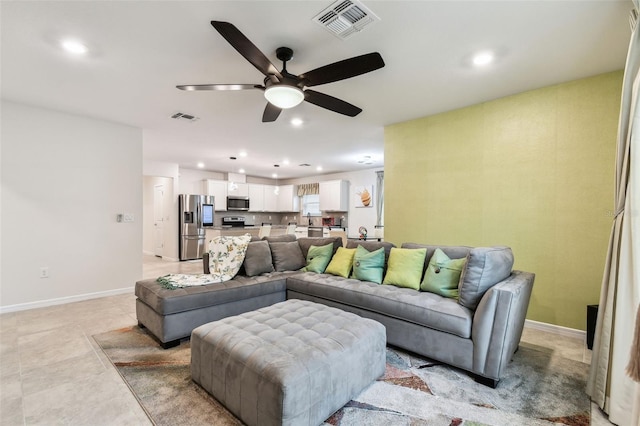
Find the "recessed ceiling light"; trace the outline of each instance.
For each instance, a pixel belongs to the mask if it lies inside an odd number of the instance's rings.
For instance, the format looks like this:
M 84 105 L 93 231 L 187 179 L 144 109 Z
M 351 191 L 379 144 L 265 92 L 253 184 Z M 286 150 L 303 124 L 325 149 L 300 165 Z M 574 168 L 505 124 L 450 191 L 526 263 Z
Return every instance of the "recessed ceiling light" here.
M 242 151 L 238 154 L 242 157 L 246 157 L 247 156 L 247 152 L 246 151 Z
M 285 165 L 289 165 L 289 160 L 287 159 L 283 159 L 282 163 Z
M 278 175 L 275 173 L 273 173 L 272 176 L 272 178 L 277 178 Z
M 493 53 L 488 51 L 484 51 L 486 52 L 481 52 L 477 54 L 473 57 L 473 64 L 477 66 L 482 66 L 487 65 L 493 61 L 494 57 Z
M 69 39 L 63 40 L 61 44 L 64 49 L 69 52 L 75 54 L 80 55 L 84 54 L 88 52 L 88 48 L 82 43 L 76 40 Z
M 291 124 L 294 126 L 300 126 L 304 123 L 302 119 L 300 118 L 294 118 L 291 120 Z
M 245 173 L 245 169 L 241 168 L 239 169 L 239 173 L 244 174 Z
M 316 169 L 318 171 L 322 171 L 323 170 L 322 166 L 317 166 Z
M 201 162 L 200 161 L 197 165 L 198 168 L 204 168 L 205 164 Z

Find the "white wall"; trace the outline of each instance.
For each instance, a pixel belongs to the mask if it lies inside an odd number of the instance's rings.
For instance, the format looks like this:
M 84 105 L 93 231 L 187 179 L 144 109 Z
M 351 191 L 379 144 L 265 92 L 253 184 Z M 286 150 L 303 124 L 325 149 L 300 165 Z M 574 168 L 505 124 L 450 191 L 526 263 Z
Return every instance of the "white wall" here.
M 136 128 L 25 105 L 2 101 L 1 157 L 1 237 L 0 310 L 7 311 L 118 292 L 131 288 L 142 275 L 142 131 Z M 134 223 L 118 223 L 115 216 L 119 213 L 134 214 Z M 49 278 L 40 278 L 40 267 L 49 267 Z

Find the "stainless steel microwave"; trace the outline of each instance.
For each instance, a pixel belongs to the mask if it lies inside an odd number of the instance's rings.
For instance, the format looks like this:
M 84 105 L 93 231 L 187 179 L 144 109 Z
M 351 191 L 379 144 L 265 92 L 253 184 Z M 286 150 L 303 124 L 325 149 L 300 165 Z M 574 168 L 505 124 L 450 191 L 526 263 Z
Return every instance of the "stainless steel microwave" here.
M 245 211 L 249 211 L 249 197 L 235 196 L 227 196 L 227 210 Z

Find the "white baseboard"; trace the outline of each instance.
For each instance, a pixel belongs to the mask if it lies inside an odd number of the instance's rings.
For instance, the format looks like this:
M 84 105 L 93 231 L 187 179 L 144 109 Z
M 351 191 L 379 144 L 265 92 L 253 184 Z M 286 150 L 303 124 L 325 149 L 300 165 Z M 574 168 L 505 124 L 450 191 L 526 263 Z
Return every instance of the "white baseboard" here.
M 534 329 L 547 332 L 564 336 L 571 338 L 585 340 L 586 338 L 586 332 L 581 330 L 569 328 L 567 327 L 546 323 L 530 320 L 526 319 L 524 327 Z
M 45 300 L 12 305 L 4 306 L 0 306 L 0 314 L 52 306 L 87 300 L 109 296 L 129 293 L 133 294 L 134 290 L 134 287 L 127 287 L 129 288 L 124 288 L 84 294 L 59 298 Z
M 155 256 L 155 252 L 144 250 L 143 249 L 143 254 L 146 255 Z

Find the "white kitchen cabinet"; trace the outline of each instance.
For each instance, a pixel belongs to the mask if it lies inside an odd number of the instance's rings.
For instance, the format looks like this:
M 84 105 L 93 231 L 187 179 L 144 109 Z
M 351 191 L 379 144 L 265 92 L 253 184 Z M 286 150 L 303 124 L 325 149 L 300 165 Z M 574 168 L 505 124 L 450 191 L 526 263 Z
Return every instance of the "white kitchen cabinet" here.
M 332 181 L 319 182 L 319 191 L 320 211 L 331 211 L 344 212 L 348 211 L 348 203 L 349 191 L 348 186 L 349 182 L 345 180 L 336 180 Z
M 279 188 L 279 193 L 277 199 L 277 211 L 282 212 L 299 212 L 299 198 L 297 195 L 297 188 L 293 185 L 280 185 Z
M 228 182 L 228 186 L 227 195 L 230 196 L 239 196 L 248 197 L 249 195 L 249 185 L 245 183 L 238 183 L 234 182 L 233 181 L 233 185 L 231 185 L 232 182 Z
M 256 212 L 260 212 L 265 211 L 265 190 L 264 185 L 260 184 L 248 184 L 248 194 L 250 202 L 250 207 L 249 211 Z
M 264 210 L 262 211 L 269 212 L 278 212 L 278 196 L 275 192 L 275 185 L 264 185 Z
M 207 179 L 205 182 L 206 194 L 211 195 L 215 197 L 214 203 L 215 203 L 214 209 L 217 211 L 227 211 L 227 181 L 222 181 Z

